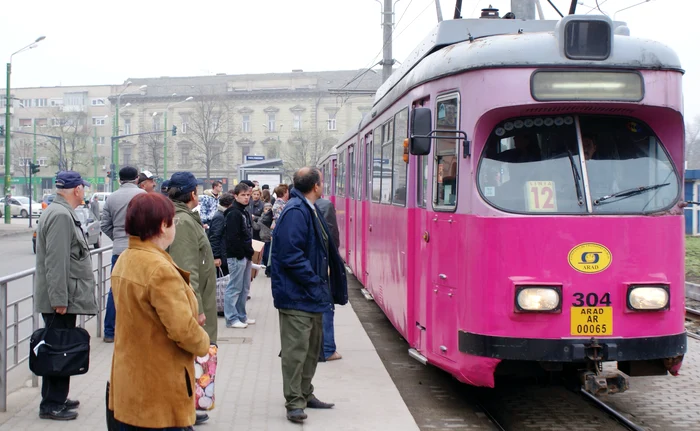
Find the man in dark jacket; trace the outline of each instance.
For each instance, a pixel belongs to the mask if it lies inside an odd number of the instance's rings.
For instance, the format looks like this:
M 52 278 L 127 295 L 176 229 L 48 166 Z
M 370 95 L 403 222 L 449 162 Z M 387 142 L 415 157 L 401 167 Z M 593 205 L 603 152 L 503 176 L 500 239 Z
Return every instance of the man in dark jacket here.
M 334 334 L 334 306 L 323 313 L 323 342 L 319 361 L 329 361 L 342 359 L 342 356 L 337 352 Z M 336 216 L 336 212 L 332 202 L 327 199 L 321 198 L 316 201 L 316 205 L 320 211 L 328 227 L 337 249 L 340 244 L 340 235 Z
M 234 196 L 229 193 L 222 193 L 219 198 L 217 211 L 211 220 L 207 233 L 211 246 L 214 258 L 214 264 L 222 270 L 224 276 L 229 274 L 226 251 L 226 244 L 224 236 L 225 230 L 225 223 L 224 212 L 231 206 L 234 201 Z
M 226 326 L 230 328 L 243 329 L 250 324 L 254 324 L 256 320 L 248 318 L 245 307 L 250 288 L 253 250 L 252 243 L 253 230 L 251 218 L 246 209 L 250 199 L 250 187 L 246 184 L 241 182 L 233 189 L 234 202 L 224 213 L 226 226 L 225 231 L 225 238 L 227 262 L 230 275 L 230 280 L 226 288 L 224 296 L 224 312 L 226 320 Z
M 273 232 L 271 259 L 272 263 L 272 291 L 275 307 L 279 310 L 283 385 L 288 420 L 299 423 L 306 419 L 305 408 L 331 408 L 334 404 L 321 402 L 315 397 L 312 383 L 319 357 L 322 339 L 322 314 L 331 308 L 333 304 L 347 304 L 347 282 L 343 264 L 328 228 L 315 204 L 322 193 L 322 180 L 320 171 L 314 167 L 305 167 L 294 174 L 294 188 Z

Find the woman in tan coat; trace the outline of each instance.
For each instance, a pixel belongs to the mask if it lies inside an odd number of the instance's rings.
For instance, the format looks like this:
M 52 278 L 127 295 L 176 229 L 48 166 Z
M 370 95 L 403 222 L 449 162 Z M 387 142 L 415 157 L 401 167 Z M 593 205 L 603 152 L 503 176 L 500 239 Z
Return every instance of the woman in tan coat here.
M 173 203 L 159 193 L 140 194 L 131 200 L 127 209 L 125 228 L 130 237 L 128 249 L 121 254 L 112 274 L 112 287 L 117 313 L 117 332 L 124 335 L 115 339 L 111 376 L 109 407 L 114 413 L 116 420 L 123 424 L 121 430 L 129 430 L 137 427 L 159 429 L 186 429 L 195 423 L 194 378 L 194 357 L 207 355 L 210 344 L 209 336 L 198 322 L 198 304 L 194 293 L 189 284 L 189 273 L 177 267 L 165 249 L 173 242 L 175 236 L 174 209 Z

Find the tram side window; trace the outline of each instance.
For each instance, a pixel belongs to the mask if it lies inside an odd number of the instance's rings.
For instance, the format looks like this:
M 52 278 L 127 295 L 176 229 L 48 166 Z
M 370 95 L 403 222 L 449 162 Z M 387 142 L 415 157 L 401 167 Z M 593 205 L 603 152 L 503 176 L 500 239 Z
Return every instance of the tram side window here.
M 324 196 L 329 196 L 330 194 L 330 185 L 331 177 L 329 173 L 328 164 L 329 163 L 327 163 L 322 166 L 323 183 L 324 185 L 324 191 L 323 189 Z
M 417 182 L 416 184 L 417 194 L 417 201 L 416 203 L 418 207 L 425 208 L 427 207 L 427 194 L 429 177 L 428 176 L 428 166 L 429 156 L 420 156 L 417 165 L 417 173 L 415 177 Z
M 407 172 L 408 165 L 403 159 L 403 155 L 404 151 L 403 142 L 408 136 L 408 107 L 396 114 L 395 118 L 393 166 L 393 196 L 392 200 L 394 204 L 404 206 L 406 202 Z
M 374 202 L 379 202 L 380 198 L 382 167 L 382 126 L 375 128 L 374 134 L 373 153 L 374 157 L 372 165 L 372 200 Z
M 343 151 L 338 155 L 337 164 L 336 190 L 336 194 L 341 197 L 345 197 L 345 152 Z
M 354 147 L 355 146 L 350 147 L 349 158 L 350 168 L 349 166 L 350 184 L 350 188 L 349 197 L 354 199 L 356 196 L 355 188 L 356 190 L 356 172 L 355 157 L 356 153 Z
M 365 176 L 363 197 L 366 201 L 368 199 L 370 194 L 370 190 L 372 190 L 372 171 L 373 167 L 372 158 L 372 152 L 371 135 L 367 135 L 366 138 L 367 142 L 365 148 Z
M 435 165 L 433 177 L 433 195 L 434 205 L 444 210 L 450 210 L 456 207 L 458 176 L 458 157 L 459 139 L 435 139 L 435 146 L 434 155 Z M 436 111 L 436 129 L 443 130 L 459 130 L 459 100 L 457 94 L 444 98 L 438 99 Z M 444 131 L 441 135 L 448 134 Z
M 393 121 L 388 121 L 383 127 L 383 136 L 382 153 L 380 162 L 381 182 L 381 203 L 391 203 L 392 195 L 392 186 L 393 134 Z

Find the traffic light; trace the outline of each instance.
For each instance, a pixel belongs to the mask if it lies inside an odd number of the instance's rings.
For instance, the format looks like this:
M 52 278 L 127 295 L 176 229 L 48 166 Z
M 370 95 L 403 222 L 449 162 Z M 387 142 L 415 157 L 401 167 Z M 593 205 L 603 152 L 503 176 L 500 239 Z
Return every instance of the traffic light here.
M 40 171 L 40 165 L 36 164 L 30 162 L 30 168 L 31 172 L 34 176 L 36 174 Z
M 4 126 L 0 126 L 0 136 L 4 135 Z
M 176 136 L 177 131 L 177 127 L 174 125 L 172 128 L 172 136 Z

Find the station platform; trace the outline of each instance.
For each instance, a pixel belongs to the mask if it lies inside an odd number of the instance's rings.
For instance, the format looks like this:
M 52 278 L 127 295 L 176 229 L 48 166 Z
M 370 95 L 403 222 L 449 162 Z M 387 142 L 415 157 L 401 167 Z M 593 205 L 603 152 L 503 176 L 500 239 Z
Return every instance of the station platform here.
M 302 425 L 286 421 L 279 353 L 280 345 L 278 312 L 273 305 L 269 279 L 259 274 L 251 286 L 251 298 L 247 307 L 249 316 L 257 322 L 245 329 L 227 329 L 223 318 L 219 318 L 219 344 L 215 409 L 209 412 L 210 420 L 194 429 L 204 431 L 210 430 L 283 431 L 287 430 L 322 431 L 328 430 L 341 431 L 410 431 L 419 429 L 379 357 L 350 304 L 336 308 L 335 335 L 339 353 L 343 356 L 342 360 L 320 363 L 314 380 L 315 392 L 320 400 L 336 403 L 335 408 L 328 410 L 307 409 L 308 419 Z M 110 373 L 113 344 L 106 344 L 94 336 L 91 345 L 91 365 L 88 374 L 71 378 L 70 398 L 81 402 L 76 420 L 65 422 L 39 419 L 40 388 L 31 388 L 27 364 L 19 366 L 27 370 L 27 385 L 9 394 L 6 413 L 0 413 L 0 430 L 47 430 L 93 431 L 105 429 L 105 385 Z

